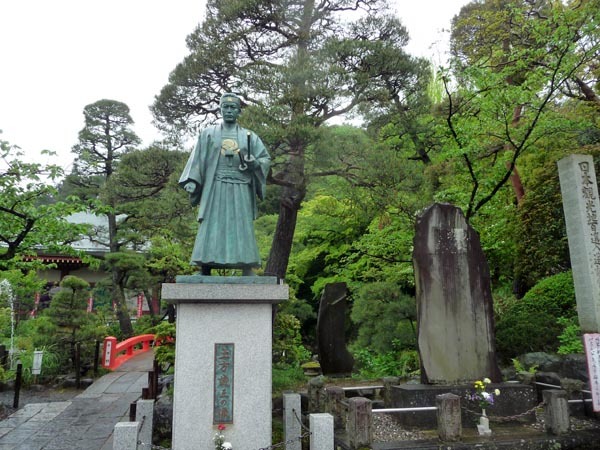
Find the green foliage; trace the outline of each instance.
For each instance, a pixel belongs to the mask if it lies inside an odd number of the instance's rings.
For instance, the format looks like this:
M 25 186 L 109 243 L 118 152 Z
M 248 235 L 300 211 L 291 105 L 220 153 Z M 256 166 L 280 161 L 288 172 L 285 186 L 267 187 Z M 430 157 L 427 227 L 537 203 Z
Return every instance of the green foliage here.
M 443 75 L 448 97 L 439 131 L 444 151 L 439 153 L 436 160 L 452 164 L 454 169 L 445 198 L 462 207 L 468 220 L 483 209 L 509 183 L 512 164 L 517 164 L 523 156 L 539 151 L 539 144 L 545 139 L 575 141 L 578 135 L 591 126 L 590 115 L 565 114 L 566 97 L 589 100 L 582 91 L 591 90 L 596 77 L 591 75 L 596 64 L 599 45 L 597 37 L 598 1 L 589 1 L 576 6 L 555 2 L 546 4 L 547 10 L 540 16 L 537 5 L 529 2 L 508 3 L 495 0 L 468 4 L 453 22 L 453 68 L 457 83 L 453 86 L 449 72 Z
M 416 321 L 416 304 L 414 298 L 402 293 L 398 285 L 391 283 L 370 283 L 362 286 L 354 296 L 354 302 L 351 314 L 351 319 L 359 331 L 354 345 L 359 348 L 369 349 L 378 354 L 384 354 L 396 348 L 401 349 L 414 349 L 416 345 L 416 336 L 414 328 L 414 321 Z
M 7 280 L 10 284 L 10 290 L 12 294 L 14 305 L 14 310 L 16 314 L 16 319 L 18 320 L 27 318 L 29 313 L 33 309 L 35 293 L 42 291 L 46 281 L 40 279 L 34 270 L 29 270 L 11 269 L 13 270 L 0 271 L 0 281 Z M 0 293 L 0 307 L 6 307 L 10 308 L 10 300 L 8 290 L 2 290 Z
M 358 372 L 358 377 L 365 379 L 374 379 L 389 376 L 409 377 L 415 375 L 419 372 L 420 368 L 419 356 L 417 350 L 393 350 L 378 354 L 367 349 L 360 349 L 353 352 L 355 359 Z
M 523 366 L 523 364 L 516 358 L 512 358 L 511 360 L 514 368 L 517 373 L 521 373 L 526 372 L 526 373 L 535 374 L 539 366 L 535 365 L 531 366 L 527 368 Z
M 52 201 L 57 189 L 51 184 L 57 181 L 63 174 L 60 166 L 26 162 L 24 153 L 18 147 L 3 140 L 0 140 L 0 198 L 0 270 L 19 268 L 25 270 L 35 264 L 22 262 L 21 256 L 34 254 L 40 247 L 70 254 L 74 252 L 68 244 L 76 239 L 83 227 L 66 222 L 64 218 L 69 214 L 83 208 L 82 203 L 74 197 L 61 202 Z M 50 156 L 55 154 L 45 151 Z
M 275 365 L 272 369 L 272 393 L 273 397 L 281 396 L 282 393 L 286 391 L 293 391 L 298 392 L 302 386 L 306 383 L 306 377 L 302 369 L 299 365 L 293 366 L 285 366 Z
M 544 161 L 531 163 L 541 163 L 542 167 L 536 167 L 528 171 L 525 185 L 526 193 L 519 206 L 517 214 L 518 219 L 515 230 L 516 242 L 515 276 L 522 285 L 525 292 L 541 279 L 568 269 L 570 263 L 562 199 L 556 163 L 564 154 L 554 152 L 554 156 L 550 156 Z
M 525 309 L 533 311 L 544 312 L 557 317 L 573 317 L 577 314 L 573 279 L 571 271 L 567 271 L 542 279 L 527 293 L 519 304 Z
M 524 353 L 540 351 L 551 352 L 556 352 L 560 343 L 558 338 L 564 327 L 557 319 L 562 318 L 570 319 L 576 317 L 576 309 L 575 296 L 571 271 L 544 278 L 528 292 L 523 299 L 508 306 L 496 321 L 496 337 L 497 349 L 501 357 L 506 360 Z
M 307 361 L 310 357 L 310 353 L 302 344 L 302 339 L 300 333 L 301 324 L 297 318 L 290 314 L 280 312 L 276 316 L 274 325 L 273 342 L 273 363 L 280 366 L 297 366 L 301 363 Z
M 89 296 L 89 285 L 85 280 L 70 275 L 63 278 L 60 285 L 60 289 L 53 297 L 49 308 L 43 311 L 43 316 L 35 320 L 43 319 L 33 327 L 44 334 L 47 341 L 53 344 L 65 363 L 69 361 L 74 365 L 75 357 L 75 345 L 79 342 L 81 349 L 81 356 L 82 364 L 92 360 L 93 352 L 93 345 L 97 339 L 102 339 L 105 335 L 106 331 L 103 325 L 99 323 L 94 315 L 87 313 L 87 300 Z
M 150 334 L 155 333 L 156 318 L 150 315 L 143 315 L 136 319 L 133 323 L 134 335 Z
M 34 349 L 39 351 L 43 351 L 41 373 L 37 379 L 38 381 L 51 380 L 62 373 L 64 369 L 63 364 L 63 359 L 59 350 L 53 345 L 48 346 L 43 346 Z M 34 350 L 29 350 L 20 353 L 19 358 L 22 364 L 22 380 L 24 385 L 29 385 L 33 383 L 36 378 L 31 372 L 32 371 Z
M 175 355 L 175 348 L 176 328 L 175 324 L 164 321 L 155 326 L 154 331 L 156 340 L 160 340 L 161 344 L 154 348 L 155 357 L 159 364 L 164 368 L 168 368 L 169 373 L 174 373 Z
M 577 317 L 573 317 L 569 318 L 565 317 L 561 317 L 557 319 L 557 323 L 563 327 L 563 331 L 558 337 L 560 344 L 557 353 L 562 354 L 583 353 L 584 349 L 582 337 L 582 332 Z

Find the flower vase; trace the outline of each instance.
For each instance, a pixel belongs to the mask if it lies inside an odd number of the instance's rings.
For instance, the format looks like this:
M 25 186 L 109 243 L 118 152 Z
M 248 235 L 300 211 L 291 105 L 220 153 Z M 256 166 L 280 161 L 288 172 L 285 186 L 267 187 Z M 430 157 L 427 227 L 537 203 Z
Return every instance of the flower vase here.
M 478 431 L 480 435 L 485 436 L 490 436 L 492 433 L 490 428 L 489 427 L 489 420 L 486 414 L 486 413 L 485 409 L 482 409 L 482 413 L 479 420 L 479 424 L 477 426 Z

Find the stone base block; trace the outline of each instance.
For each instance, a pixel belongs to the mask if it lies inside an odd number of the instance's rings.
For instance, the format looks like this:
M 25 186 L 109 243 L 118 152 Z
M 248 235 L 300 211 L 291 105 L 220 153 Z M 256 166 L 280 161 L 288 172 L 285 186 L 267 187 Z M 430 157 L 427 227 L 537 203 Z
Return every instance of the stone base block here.
M 441 394 L 450 393 L 457 395 L 461 400 L 461 416 L 463 427 L 475 426 L 479 421 L 481 409 L 475 402 L 467 400 L 467 396 L 475 392 L 473 387 L 469 385 L 447 386 L 441 385 L 404 384 L 392 387 L 391 399 L 393 408 L 428 407 L 436 405 L 436 396 Z M 535 415 L 533 411 L 522 416 L 515 417 L 534 408 L 538 404 L 535 389 L 529 385 L 510 383 L 489 384 L 488 392 L 498 388 L 501 394 L 495 398 L 495 402 L 493 406 L 486 408 L 487 415 L 493 417 L 514 417 L 513 422 L 530 423 L 535 421 Z M 403 426 L 422 428 L 437 428 L 436 411 L 418 411 L 416 412 L 404 412 L 393 414 L 396 421 Z

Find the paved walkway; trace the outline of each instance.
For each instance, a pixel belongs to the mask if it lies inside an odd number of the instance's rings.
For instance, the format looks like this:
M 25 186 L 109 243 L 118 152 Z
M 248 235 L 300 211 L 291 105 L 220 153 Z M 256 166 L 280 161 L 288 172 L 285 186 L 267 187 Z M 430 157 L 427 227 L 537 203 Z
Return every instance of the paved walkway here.
M 28 404 L 0 422 L 0 450 L 112 450 L 112 434 L 115 424 L 121 421 L 129 421 L 129 405 L 141 397 L 142 389 L 147 386 L 148 377 L 147 372 L 152 370 L 153 352 L 148 351 L 123 364 L 120 368 L 98 379 L 83 392 L 69 401 L 60 402 Z

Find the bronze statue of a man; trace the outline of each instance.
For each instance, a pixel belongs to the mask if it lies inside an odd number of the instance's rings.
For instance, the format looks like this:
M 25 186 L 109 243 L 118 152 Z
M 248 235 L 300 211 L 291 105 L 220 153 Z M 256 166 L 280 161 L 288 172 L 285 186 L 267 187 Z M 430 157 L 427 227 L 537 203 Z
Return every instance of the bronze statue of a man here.
M 270 165 L 270 157 L 260 138 L 254 133 L 239 126 L 237 120 L 241 112 L 241 100 L 236 94 L 226 93 L 221 96 L 220 105 L 223 121 L 219 124 L 208 127 L 201 131 L 196 145 L 179 180 L 179 184 L 188 192 L 193 206 L 199 205 L 198 219 L 199 226 L 191 258 L 192 262 L 200 266 L 202 275 L 210 275 L 211 268 L 233 268 L 242 269 L 243 275 L 251 275 L 253 268 L 260 267 L 260 257 L 255 239 L 253 222 L 257 214 L 256 198 L 263 200 L 266 188 L 266 179 Z

